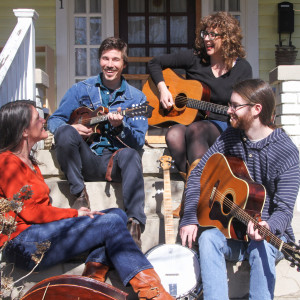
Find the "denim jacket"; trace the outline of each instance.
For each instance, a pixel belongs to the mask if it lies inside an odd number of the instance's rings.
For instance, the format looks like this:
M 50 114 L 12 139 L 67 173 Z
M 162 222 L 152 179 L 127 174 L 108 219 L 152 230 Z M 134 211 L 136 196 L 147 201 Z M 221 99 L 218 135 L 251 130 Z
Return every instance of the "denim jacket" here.
M 93 110 L 103 105 L 102 100 L 105 88 L 102 84 L 100 74 L 75 84 L 68 90 L 62 99 L 58 109 L 48 118 L 48 128 L 54 135 L 57 128 L 67 125 L 71 115 L 74 110 L 80 107 L 85 106 Z M 127 145 L 137 150 L 141 149 L 145 142 L 145 135 L 148 128 L 148 121 L 146 117 L 142 116 L 133 117 L 133 118 L 124 116 L 122 130 L 117 136 Z M 115 111 L 120 106 L 122 110 L 129 108 L 145 103 L 146 99 L 145 95 L 139 90 L 128 84 L 126 80 L 122 77 L 122 84 L 120 89 L 116 93 L 116 97 L 109 105 L 109 109 L 113 109 Z M 112 146 L 116 148 L 122 148 L 126 146 L 120 142 L 115 137 L 112 140 L 113 145 Z

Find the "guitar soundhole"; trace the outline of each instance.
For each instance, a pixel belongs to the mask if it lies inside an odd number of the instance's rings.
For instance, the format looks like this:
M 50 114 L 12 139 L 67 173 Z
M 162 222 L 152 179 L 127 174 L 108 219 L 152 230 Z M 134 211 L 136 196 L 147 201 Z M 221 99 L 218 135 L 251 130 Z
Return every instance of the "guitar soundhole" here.
M 187 101 L 187 98 L 185 94 L 183 93 L 181 93 L 177 95 L 175 99 L 175 103 L 176 107 L 181 108 L 182 108 L 186 105 Z
M 225 214 L 229 214 L 232 210 L 233 202 L 233 198 L 231 194 L 227 194 L 224 200 L 223 201 L 223 213 Z

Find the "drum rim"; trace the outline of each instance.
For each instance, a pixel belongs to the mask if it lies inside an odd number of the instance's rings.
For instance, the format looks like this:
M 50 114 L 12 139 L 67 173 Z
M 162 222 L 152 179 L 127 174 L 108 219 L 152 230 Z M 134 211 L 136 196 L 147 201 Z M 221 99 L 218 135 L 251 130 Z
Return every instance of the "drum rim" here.
M 179 244 L 159 244 L 148 250 L 145 254 L 146 257 L 148 258 L 149 255 L 155 250 L 164 246 L 178 246 L 178 248 L 182 248 L 183 249 L 188 250 L 196 257 L 198 262 L 199 262 L 199 273 L 197 277 L 196 278 L 196 283 L 192 288 L 187 291 L 187 293 L 183 294 L 176 295 L 176 299 L 180 299 L 181 298 L 189 295 L 191 291 L 195 290 L 201 283 L 200 282 L 201 275 L 200 268 L 200 262 L 199 257 L 196 252 L 196 251 L 192 249 L 185 246 L 183 246 Z M 151 261 L 150 262 L 151 264 Z

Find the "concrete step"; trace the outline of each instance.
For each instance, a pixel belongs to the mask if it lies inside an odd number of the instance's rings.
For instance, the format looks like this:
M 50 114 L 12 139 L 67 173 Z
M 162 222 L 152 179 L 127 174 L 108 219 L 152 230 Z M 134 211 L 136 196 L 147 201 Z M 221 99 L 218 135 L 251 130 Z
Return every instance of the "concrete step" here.
M 163 155 L 168 155 L 168 151 L 163 145 L 155 149 L 145 148 L 141 153 L 143 165 L 146 197 L 145 202 L 145 210 L 147 217 L 147 222 L 145 230 L 142 236 L 142 249 L 145 254 L 151 248 L 164 243 L 163 200 L 163 179 L 162 170 L 158 168 L 160 164 L 158 159 Z M 63 207 L 69 207 L 72 203 L 73 199 L 69 192 L 68 184 L 59 168 L 53 151 L 40 150 L 38 156 L 38 160 L 43 163 L 40 167 L 47 183 L 51 190 L 51 197 L 54 206 Z M 123 208 L 121 189 L 121 183 L 93 182 L 87 182 L 86 184 L 90 199 L 92 209 L 99 210 L 111 207 L 118 207 Z M 296 270 L 290 267 L 289 262 L 283 260 L 276 266 L 277 274 L 277 278 L 275 290 L 275 299 L 281 299 L 290 300 L 300 299 L 300 277 Z M 227 267 L 230 299 L 248 299 L 249 285 L 249 266 L 247 262 L 234 264 L 232 263 L 227 263 Z M 68 274 L 72 274 L 77 275 L 81 274 L 84 266 L 82 258 L 77 261 L 73 261 L 61 264 L 45 271 L 32 274 L 22 281 L 25 291 L 38 282 L 44 279 L 55 275 Z M 173 205 L 174 209 L 180 203 L 184 187 L 184 183 L 178 173 L 176 169 L 171 169 L 171 190 Z M 139 299 L 133 292 L 131 287 L 123 287 L 117 275 L 116 271 L 110 271 L 107 282 L 121 289 L 129 294 L 128 300 L 134 300 Z M 293 226 L 297 240 L 300 240 L 300 213 L 295 213 L 293 221 Z M 20 278 L 26 274 L 24 271 L 16 269 L 13 273 L 14 280 Z M 174 219 L 174 231 L 178 233 L 178 219 Z M 178 235 L 176 241 L 180 243 Z

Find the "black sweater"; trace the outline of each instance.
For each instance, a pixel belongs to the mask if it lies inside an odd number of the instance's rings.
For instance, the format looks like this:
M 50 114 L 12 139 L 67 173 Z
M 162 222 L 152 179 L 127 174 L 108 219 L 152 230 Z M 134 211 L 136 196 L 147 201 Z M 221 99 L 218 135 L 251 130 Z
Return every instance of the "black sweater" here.
M 252 69 L 249 63 L 244 58 L 238 58 L 233 68 L 225 74 L 217 78 L 214 75 L 209 64 L 207 65 L 201 63 L 200 58 L 194 54 L 194 50 L 187 50 L 176 53 L 154 57 L 148 64 L 150 74 L 153 80 L 156 85 L 163 80 L 162 70 L 167 68 L 176 69 L 184 69 L 186 72 L 186 79 L 190 79 L 197 80 L 207 85 L 211 90 L 210 102 L 223 105 L 227 105 L 230 99 L 233 85 L 240 81 L 252 78 Z M 221 117 L 221 118 L 211 113 L 210 118 L 225 120 Z

